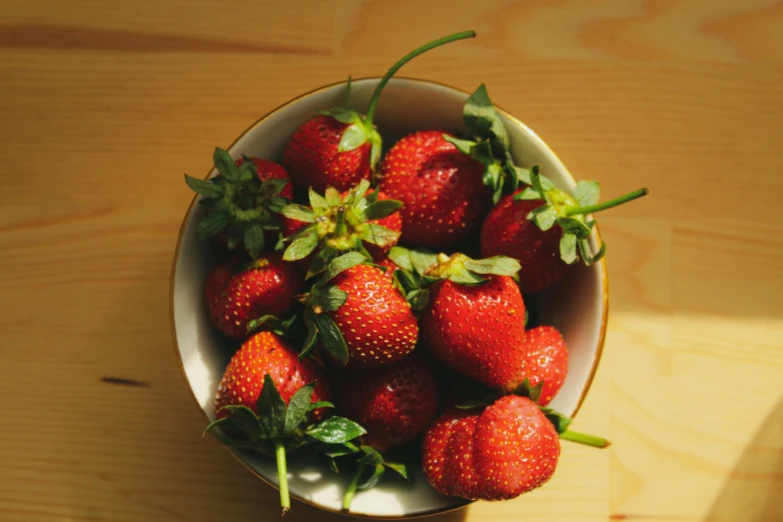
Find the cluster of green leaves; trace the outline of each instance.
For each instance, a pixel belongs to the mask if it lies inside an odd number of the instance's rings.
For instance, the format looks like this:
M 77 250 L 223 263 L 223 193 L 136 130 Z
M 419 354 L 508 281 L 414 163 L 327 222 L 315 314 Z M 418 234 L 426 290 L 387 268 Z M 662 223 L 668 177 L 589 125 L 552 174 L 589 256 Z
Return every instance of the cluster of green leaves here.
M 484 166 L 483 177 L 483 182 L 493 190 L 493 202 L 497 203 L 501 197 L 512 193 L 517 189 L 519 182 L 519 176 L 525 171 L 515 165 L 510 150 L 510 139 L 505 127 L 490 99 L 486 88 L 483 83 L 468 99 L 463 108 L 463 120 L 472 140 L 459 139 L 445 134 L 443 138 L 452 143 L 462 152 L 470 156 Z
M 425 250 L 408 250 L 401 247 L 394 247 L 388 256 L 400 267 L 393 274 L 395 283 L 411 305 L 414 310 L 421 310 L 427 305 L 431 286 L 439 281 L 446 279 L 461 285 L 481 285 L 487 283 L 489 274 L 507 276 L 517 279 L 517 274 L 521 267 L 517 260 L 503 256 L 497 256 L 475 260 L 461 254 L 454 254 L 453 258 L 440 259 L 437 255 Z
M 574 264 L 580 257 L 589 266 L 603 257 L 606 247 L 603 241 L 597 253 L 593 253 L 590 243 L 590 235 L 595 225 L 594 220 L 587 220 L 579 209 L 596 205 L 599 201 L 600 191 L 599 183 L 592 181 L 579 181 L 570 196 L 555 188 L 551 181 L 540 175 L 539 166 L 534 166 L 528 171 L 529 186 L 513 198 L 517 200 L 543 200 L 545 204 L 537 207 L 528 214 L 527 218 L 543 231 L 547 231 L 557 224 L 562 230 L 559 246 L 561 260 L 568 264 Z
M 247 330 L 248 334 L 258 331 L 270 331 L 280 336 L 295 339 L 301 338 L 302 327 L 301 327 L 303 319 L 301 310 L 297 310 L 290 317 L 283 319 L 277 317 L 269 314 L 253 319 L 248 322 Z
M 357 445 L 351 442 L 347 442 L 323 453 L 328 457 L 330 469 L 336 473 L 339 473 L 339 471 L 336 459 L 340 457 L 350 456 L 357 457 L 356 462 L 363 468 L 359 471 L 362 475 L 359 481 L 357 489 L 364 490 L 374 487 L 382 478 L 387 468 L 394 471 L 407 480 L 411 480 L 408 467 L 405 463 L 389 462 L 384 459 L 382 454 L 369 445 Z
M 185 174 L 186 184 L 195 192 L 202 196 L 198 203 L 208 209 L 208 213 L 199 223 L 196 230 L 197 236 L 203 238 L 211 237 L 225 231 L 227 235 L 228 248 L 234 250 L 241 242 L 252 258 L 257 258 L 264 249 L 264 230 L 280 230 L 280 223 L 276 215 L 290 202 L 280 195 L 288 180 L 281 179 L 269 179 L 262 182 L 258 177 L 256 163 L 244 155 L 244 162 L 238 167 L 228 152 L 220 148 L 216 148 L 213 155 L 214 165 L 220 175 L 206 180 L 198 179 Z
M 346 109 L 350 99 L 352 80 L 349 75 L 343 95 L 343 102 L 341 106 L 319 111 L 319 112 L 349 126 L 344 131 L 338 144 L 338 152 L 346 152 L 356 149 L 369 142 L 371 147 L 370 165 L 373 171 L 380 159 L 382 146 L 382 138 L 372 123 L 372 121 L 368 121 L 355 111 Z
M 605 243 L 601 244 L 598 252 L 593 253 L 589 238 L 595 223 L 587 219 L 577 210 L 597 205 L 599 198 L 599 184 L 594 181 L 580 181 L 570 195 L 560 190 L 548 179 L 540 174 L 540 165 L 526 169 L 516 166 L 510 151 L 510 140 L 502 121 L 494 107 L 483 83 L 468 99 L 463 108 L 463 120 L 473 140 L 458 139 L 444 134 L 445 139 L 453 144 L 462 152 L 469 155 L 484 166 L 484 183 L 492 189 L 495 204 L 502 196 L 514 193 L 520 184 L 528 185 L 526 189 L 515 196 L 515 200 L 530 199 L 543 199 L 546 204 L 533 210 L 527 217 L 544 232 L 556 224 L 562 228 L 560 251 L 562 260 L 569 264 L 575 263 L 581 257 L 588 266 L 601 259 L 605 252 Z
M 283 239 L 278 248 L 284 249 L 283 260 L 292 261 L 299 260 L 313 254 L 311 265 L 307 277 L 309 278 L 322 273 L 334 258 L 349 250 L 367 254 L 362 241 L 382 247 L 396 242 L 401 234 L 371 221 L 382 219 L 391 215 L 402 206 L 402 202 L 397 200 L 379 200 L 377 191 L 367 194 L 371 182 L 363 179 L 355 188 L 342 195 L 335 188 L 329 187 L 322 196 L 310 188 L 309 193 L 310 207 L 296 204 L 287 205 L 281 212 L 285 216 L 308 224 L 290 236 Z
M 321 402 L 311 403 L 315 382 L 305 385 L 296 392 L 287 407 L 269 374 L 265 375 L 263 388 L 254 410 L 244 405 L 228 405 L 221 409 L 230 414 L 209 424 L 204 433 L 210 433 L 221 442 L 233 448 L 255 452 L 270 457 L 275 455 L 274 446 L 275 442 L 283 442 L 286 450 L 293 451 L 305 445 L 319 442 L 331 445 L 344 444 L 366 433 L 362 426 L 344 417 L 332 416 L 321 422 L 313 423 L 309 421 L 309 413 L 317 409 L 334 407 L 330 402 Z

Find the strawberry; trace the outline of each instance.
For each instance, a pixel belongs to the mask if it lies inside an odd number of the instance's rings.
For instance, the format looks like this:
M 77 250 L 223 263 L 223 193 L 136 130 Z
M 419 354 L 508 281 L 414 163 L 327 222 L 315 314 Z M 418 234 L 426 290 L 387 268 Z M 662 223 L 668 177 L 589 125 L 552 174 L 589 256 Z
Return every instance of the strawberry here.
M 436 415 L 438 404 L 438 386 L 435 376 L 426 361 L 414 352 L 394 364 L 371 369 L 358 373 L 346 375 L 344 379 L 337 380 L 335 390 L 335 400 L 339 413 L 361 424 L 367 431 L 363 442 L 384 454 L 389 449 L 410 442 L 427 428 Z
M 525 354 L 523 366 L 523 373 L 528 385 L 532 390 L 538 387 L 537 394 L 537 403 L 543 406 L 548 405 L 561 388 L 567 375 L 568 369 L 568 353 L 566 345 L 558 330 L 550 326 L 540 326 L 526 331 Z
M 304 189 L 313 188 L 321 193 L 329 186 L 346 191 L 363 180 L 369 180 L 381 153 L 382 141 L 373 121 L 376 106 L 381 93 L 391 77 L 406 63 L 415 57 L 431 49 L 457 40 L 474 37 L 473 30 L 454 34 L 431 42 L 409 53 L 392 66 L 379 82 L 370 100 L 365 118 L 354 111 L 339 107 L 335 107 L 303 123 L 290 138 L 283 152 L 283 164 L 289 172 L 295 185 Z M 346 105 L 350 88 L 349 79 Z
M 559 252 L 560 237 L 553 228 L 547 232 L 543 232 L 527 219 L 527 215 L 536 208 L 541 206 L 544 202 L 533 200 L 515 200 L 513 195 L 502 197 L 483 222 L 481 236 L 482 256 L 504 255 L 517 259 L 524 268 L 519 274 L 521 290 L 526 293 L 533 293 L 547 288 L 564 278 L 574 265 L 561 262 Z M 521 188 L 517 193 L 523 192 Z
M 540 406 L 527 397 L 511 394 L 494 399 L 489 403 L 474 403 L 449 409 L 440 416 L 425 433 L 422 445 L 423 470 L 433 488 L 441 493 L 476 500 L 507 500 L 542 486 L 554 473 L 560 454 L 559 438 L 603 449 L 611 445 L 606 439 L 569 430 L 572 420 L 548 408 Z
M 287 476 L 287 453 L 310 443 L 345 444 L 365 433 L 364 429 L 353 421 L 336 416 L 320 421 L 332 404 L 326 401 L 331 395 L 328 383 L 319 368 L 310 360 L 300 361 L 296 353 L 273 332 L 260 332 L 249 339 L 232 358 L 225 371 L 215 398 L 216 420 L 207 426 L 205 433 L 210 432 L 221 442 L 238 450 L 244 450 L 275 458 L 277 463 L 280 498 L 283 515 L 290 509 Z
M 413 133 L 398 141 L 386 154 L 380 168 L 380 189 L 390 197 L 402 201 L 404 205 L 400 211 L 403 225 L 402 241 L 410 245 L 444 249 L 458 245 L 470 239 L 478 230 L 481 222 L 491 207 L 491 192 L 482 182 L 482 165 L 459 151 L 455 145 L 444 139 L 445 132 L 436 130 L 426 130 Z
M 580 181 L 570 195 L 559 189 L 549 180 L 539 174 L 539 166 L 534 166 L 528 172 L 520 172 L 519 177 L 527 186 L 501 199 L 485 219 L 481 231 L 481 246 L 482 256 L 493 256 L 502 255 L 517 259 L 524 268 L 520 273 L 520 283 L 523 293 L 534 293 L 548 288 L 564 278 L 581 256 L 585 264 L 590 265 L 603 257 L 606 245 L 602 244 L 595 254 L 589 240 L 595 222 L 585 216 L 591 213 L 610 208 L 648 194 L 647 189 L 641 189 L 598 205 L 599 187 L 595 181 Z
M 230 405 L 242 405 L 254 408 L 264 387 L 264 376 L 269 375 L 285 404 L 289 404 L 290 400 L 298 390 L 310 382 L 316 381 L 312 396 L 312 402 L 329 401 L 332 395 L 330 385 L 321 369 L 310 359 L 299 360 L 298 355 L 284 340 L 272 332 L 262 331 L 249 338 L 233 356 L 225 371 L 218 388 L 215 400 L 215 409 L 217 418 L 227 417 L 230 411 L 223 408 Z M 314 412 L 315 418 L 322 418 L 326 412 L 322 408 Z
M 525 304 L 513 277 L 519 269 L 519 264 L 510 258 L 492 258 L 481 260 L 473 260 L 461 254 L 456 254 L 449 258 L 441 255 L 441 262 L 427 270 L 424 277 L 436 281 L 428 287 L 428 301 L 420 316 L 420 323 L 423 345 L 441 362 L 491 388 L 508 391 L 515 389 L 523 379 L 522 371 L 525 334 L 524 328 Z
M 314 347 L 318 339 L 330 358 L 345 366 L 350 360 L 352 368 L 368 367 L 391 364 L 401 359 L 415 348 L 418 336 L 418 326 L 409 304 L 394 286 L 392 281 L 378 268 L 363 263 L 369 260 L 363 253 L 351 252 L 335 259 L 329 264 L 321 278 L 303 300 L 307 307 L 304 317 L 309 332 L 302 351 L 306 354 Z
M 381 141 L 380 136 L 374 126 L 368 128 L 363 125 L 358 114 L 351 112 L 344 116 L 324 114 L 313 117 L 302 124 L 290 138 L 283 152 L 283 163 L 298 187 L 303 189 L 310 188 L 323 192 L 329 185 L 343 191 L 371 177 L 371 167 L 373 155 L 377 156 Z M 356 135 L 354 140 L 343 139 L 346 134 L 350 138 Z M 347 120 L 345 122 L 339 121 L 336 117 Z M 349 135 L 348 128 L 352 129 Z
M 414 353 L 391 365 L 372 369 L 359 373 L 347 375 L 338 382 L 335 394 L 340 413 L 362 425 L 368 432 L 363 438 L 364 444 L 359 447 L 348 447 L 331 457 L 360 454 L 359 464 L 344 495 L 343 508 L 349 510 L 356 488 L 369 489 L 382 478 L 386 469 L 391 469 L 408 479 L 408 470 L 404 464 L 388 462 L 383 455 L 390 449 L 410 442 L 420 435 L 436 417 L 438 405 L 438 385 L 434 374 L 423 357 Z
M 265 315 L 283 316 L 291 310 L 295 303 L 295 297 L 303 288 L 304 278 L 295 266 L 283 261 L 279 253 L 269 253 L 249 262 L 240 261 L 236 256 L 213 267 L 207 277 L 204 293 L 207 307 L 213 324 L 222 333 L 229 338 L 239 340 L 247 337 L 249 321 Z
M 485 86 L 481 85 L 467 100 L 463 108 L 463 118 L 468 134 L 477 141 L 459 139 L 452 134 L 437 130 L 420 131 L 407 136 L 394 145 L 385 156 L 380 169 L 380 188 L 392 197 L 405 202 L 401 213 L 403 220 L 403 243 L 442 249 L 464 246 L 480 228 L 480 223 L 501 195 L 517 188 L 518 178 L 509 149 L 509 137 L 487 94 Z
M 369 182 L 365 180 L 351 190 L 340 194 L 334 189 L 328 189 L 323 197 L 313 190 L 309 190 L 310 207 L 294 204 L 284 207 L 281 212 L 285 218 L 284 229 L 292 233 L 283 239 L 283 243 L 290 243 L 285 249 L 284 260 L 295 261 L 308 258 L 310 270 L 307 277 L 321 273 L 329 262 L 340 254 L 360 247 L 373 257 L 380 260 L 399 239 L 402 222 L 397 210 L 403 203 L 390 199 L 381 192 L 369 188 Z
M 185 175 L 185 181 L 191 189 L 203 197 L 198 201 L 208 212 L 195 229 L 198 236 L 204 238 L 216 236 L 233 251 L 241 243 L 253 259 L 258 257 L 268 242 L 274 242 L 281 227 L 277 214 L 289 201 L 292 196 L 292 187 L 283 168 L 274 162 L 260 158 L 245 157 L 235 160 L 223 149 L 216 148 L 212 158 L 219 174 L 208 180 L 201 180 Z
M 560 454 L 558 435 L 553 425 L 535 404 L 527 398 L 512 395 L 501 398 L 482 411 L 457 412 L 450 411 L 441 416 L 426 434 L 422 449 L 423 468 L 432 486 L 441 493 L 471 499 L 498 500 L 510 499 L 537 488 L 547 482 L 553 474 Z
M 387 270 L 383 273 L 390 278 L 392 278 L 395 270 L 399 268 L 397 264 L 388 257 L 383 257 L 379 260 L 375 261 L 377 265 L 386 269 Z

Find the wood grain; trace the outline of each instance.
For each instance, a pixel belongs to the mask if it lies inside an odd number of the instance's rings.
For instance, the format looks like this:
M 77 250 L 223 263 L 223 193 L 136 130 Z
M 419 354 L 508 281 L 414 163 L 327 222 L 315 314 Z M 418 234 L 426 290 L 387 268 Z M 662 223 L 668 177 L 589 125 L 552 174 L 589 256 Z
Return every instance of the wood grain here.
M 168 314 L 168 279 L 179 224 L 190 200 L 181 173 L 205 174 L 214 145 L 226 146 L 256 118 L 299 93 L 346 77 L 379 76 L 401 54 L 435 36 L 474 27 L 480 38 L 438 49 L 403 68 L 402 75 L 434 79 L 469 91 L 485 81 L 494 101 L 536 129 L 578 178 L 599 179 L 605 199 L 645 184 L 651 196 L 608 213 L 598 221 L 609 247 L 610 329 L 597 379 L 575 424 L 581 430 L 607 434 L 614 444 L 606 453 L 567 445 L 556 475 L 548 486 L 512 502 L 475 504 L 465 511 L 440 517 L 440 522 L 491 520 L 573 521 L 783 521 L 779 495 L 783 488 L 783 275 L 783 220 L 777 206 L 783 169 L 783 3 L 766 0 L 721 1 L 555 0 L 472 2 L 331 0 L 303 2 L 184 0 L 156 2 L 0 0 L 0 259 L 0 406 L 6 426 L 0 434 L 0 521 L 156 521 L 273 520 L 277 493 L 253 477 L 213 440 L 200 437 L 203 422 L 188 393 L 174 357 Z M 339 519 L 299 503 L 289 516 L 295 521 Z

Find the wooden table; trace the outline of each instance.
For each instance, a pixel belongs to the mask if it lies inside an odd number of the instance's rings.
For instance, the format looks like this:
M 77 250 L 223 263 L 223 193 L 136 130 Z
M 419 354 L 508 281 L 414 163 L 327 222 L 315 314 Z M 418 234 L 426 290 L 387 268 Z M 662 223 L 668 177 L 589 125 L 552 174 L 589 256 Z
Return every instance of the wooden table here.
M 783 3 L 767 0 L 700 1 L 604 0 L 441 2 L 432 0 L 283 2 L 195 0 L 118 2 L 94 0 L 1 0 L 0 7 L 0 328 L 2 355 L 0 370 L 0 521 L 252 521 L 277 519 L 276 492 L 255 479 L 212 439 L 200 437 L 204 420 L 193 404 L 175 360 L 169 321 L 169 275 L 179 224 L 191 197 L 181 173 L 205 174 L 215 145 L 226 146 L 259 116 L 299 93 L 343 78 L 381 74 L 398 56 L 433 37 L 473 27 L 480 38 L 434 51 L 405 67 L 404 75 L 438 80 L 469 91 L 485 81 L 494 100 L 540 133 L 578 178 L 600 180 L 605 199 L 646 184 L 650 196 L 599 218 L 608 249 L 611 294 L 609 335 L 599 373 L 575 427 L 609 436 L 615 444 L 606 452 L 566 445 L 557 474 L 546 487 L 509 503 L 479 503 L 440 521 L 783 521 L 783 233 L 779 191 L 783 190 Z M 343 520 L 297 503 L 290 520 Z

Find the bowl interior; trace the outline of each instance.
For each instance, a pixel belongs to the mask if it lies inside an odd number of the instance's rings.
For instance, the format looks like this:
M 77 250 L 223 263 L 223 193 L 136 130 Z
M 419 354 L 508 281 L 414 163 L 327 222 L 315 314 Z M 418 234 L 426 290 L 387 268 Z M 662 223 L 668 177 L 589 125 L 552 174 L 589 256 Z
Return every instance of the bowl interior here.
M 214 420 L 213 399 L 221 376 L 230 358 L 232 347 L 212 328 L 202 300 L 203 283 L 209 270 L 216 260 L 212 243 L 195 238 L 195 224 L 203 209 L 192 204 L 181 230 L 172 283 L 173 319 L 178 351 L 186 378 L 195 398 L 209 420 Z M 581 266 L 555 287 L 530 298 L 538 309 L 541 323 L 554 325 L 561 331 L 569 348 L 569 372 L 564 386 L 550 406 L 569 416 L 574 414 L 587 390 L 599 358 L 605 324 L 605 270 L 603 262 L 590 267 Z M 434 128 L 462 132 L 462 107 L 467 97 L 466 93 L 441 85 L 413 79 L 393 79 L 387 86 L 377 108 L 376 123 L 387 146 L 411 131 Z M 236 158 L 243 154 L 279 160 L 287 139 L 299 125 L 323 109 L 342 104 L 345 86 L 342 82 L 299 97 L 262 118 L 230 147 L 229 152 Z M 383 517 L 413 516 L 449 510 L 468 502 L 439 495 L 428 484 L 422 472 L 418 471 L 410 484 L 389 476 L 373 489 L 358 493 L 353 501 L 352 513 Z M 336 475 L 323 466 L 294 457 L 289 461 L 290 491 L 294 497 L 325 509 L 339 511 L 343 492 L 350 478 L 347 473 Z M 513 156 L 521 166 L 542 165 L 542 172 L 563 188 L 573 187 L 574 180 L 559 160 L 538 136 L 516 119 L 500 110 L 511 139 Z M 275 463 L 231 450 L 247 467 L 269 483 L 277 484 Z M 359 111 L 366 107 L 378 79 L 353 81 L 350 107 Z

